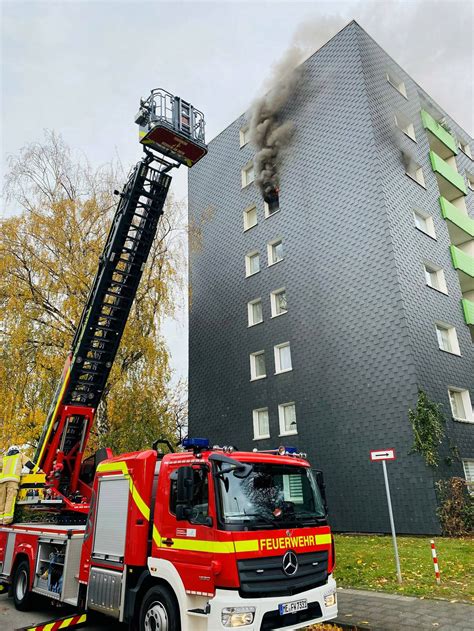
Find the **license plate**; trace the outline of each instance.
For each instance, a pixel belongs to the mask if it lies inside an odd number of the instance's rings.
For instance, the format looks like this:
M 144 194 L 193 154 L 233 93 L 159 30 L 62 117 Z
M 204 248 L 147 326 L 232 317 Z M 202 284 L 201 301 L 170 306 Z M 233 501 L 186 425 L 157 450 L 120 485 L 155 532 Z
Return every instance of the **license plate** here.
M 308 604 L 306 599 L 302 600 L 280 604 L 279 605 L 279 611 L 280 615 L 282 615 L 299 612 L 308 608 Z

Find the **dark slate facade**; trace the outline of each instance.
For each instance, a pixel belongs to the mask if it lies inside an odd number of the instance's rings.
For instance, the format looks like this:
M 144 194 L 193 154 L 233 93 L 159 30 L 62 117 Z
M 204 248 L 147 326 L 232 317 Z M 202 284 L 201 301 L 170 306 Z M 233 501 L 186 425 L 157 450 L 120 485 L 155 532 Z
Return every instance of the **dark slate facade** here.
M 190 434 L 208 436 L 214 444 L 236 444 L 240 449 L 271 448 L 291 443 L 307 453 L 311 463 L 325 471 L 332 525 L 338 531 L 387 532 L 389 526 L 381 464 L 369 462 L 370 449 L 395 448 L 399 459 L 388 465 L 397 530 L 406 533 L 438 533 L 434 482 L 443 476 L 464 475 L 460 458 L 448 465 L 443 460 L 435 472 L 416 454 L 409 454 L 414 439 L 406 412 L 415 405 L 419 386 L 444 407 L 448 439 L 442 449 L 443 456 L 449 456 L 448 442 L 457 446 L 463 459 L 474 459 L 474 424 L 453 421 L 448 395 L 449 386 L 469 389 L 474 400 L 474 347 L 460 305 L 462 287 L 450 258 L 448 229 L 439 209 L 437 181 L 430 165 L 428 141 L 419 113 L 430 97 L 353 21 L 304 63 L 303 84 L 286 114 L 295 124 L 295 134 L 281 170 L 280 211 L 265 219 L 263 202 L 254 183 L 242 189 L 240 169 L 254 157 L 252 145 L 239 146 L 239 130 L 246 125 L 243 115 L 209 143 L 209 154 L 189 172 L 189 220 L 191 224 L 189 382 Z M 439 350 L 434 323 L 438 320 L 456 326 L 461 357 Z M 279 437 L 278 404 L 295 401 L 298 435 Z M 444 268 L 448 295 L 426 286 L 422 262 L 429 260 Z M 290 341 L 293 370 L 275 375 L 273 346 Z M 252 410 L 268 407 L 271 439 L 254 440 Z M 423 169 L 426 189 L 406 175 L 400 152 L 405 145 Z M 266 379 L 250 381 L 249 354 L 261 350 L 266 352 Z M 413 208 L 432 214 L 437 240 L 414 228 Z M 285 286 L 289 312 L 271 318 L 270 292 Z M 393 131 L 393 115 L 398 112 L 414 123 L 416 142 Z M 282 237 L 285 259 L 267 267 L 267 243 Z M 261 297 L 264 322 L 248 327 L 247 302 Z M 261 272 L 245 278 L 245 255 L 254 249 L 260 252 Z M 244 232 L 243 210 L 256 203 L 259 224 Z M 460 152 L 456 159 L 459 173 L 474 172 L 473 161 Z M 386 80 L 389 71 L 405 83 L 407 99 Z M 467 141 L 472 140 L 447 116 L 451 131 Z M 465 202 L 474 218 L 474 193 L 469 192 Z

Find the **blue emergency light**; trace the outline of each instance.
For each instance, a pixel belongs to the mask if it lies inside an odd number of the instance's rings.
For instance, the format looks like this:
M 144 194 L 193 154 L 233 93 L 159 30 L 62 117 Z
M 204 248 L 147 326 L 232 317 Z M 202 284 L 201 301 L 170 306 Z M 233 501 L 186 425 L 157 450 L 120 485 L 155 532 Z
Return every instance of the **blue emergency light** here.
M 297 448 L 295 447 L 289 446 L 285 446 L 281 445 L 277 450 L 280 455 L 295 454 L 297 453 Z
M 182 446 L 186 449 L 197 449 L 204 450 L 208 449 L 210 444 L 209 439 L 205 438 L 185 438 L 182 442 Z

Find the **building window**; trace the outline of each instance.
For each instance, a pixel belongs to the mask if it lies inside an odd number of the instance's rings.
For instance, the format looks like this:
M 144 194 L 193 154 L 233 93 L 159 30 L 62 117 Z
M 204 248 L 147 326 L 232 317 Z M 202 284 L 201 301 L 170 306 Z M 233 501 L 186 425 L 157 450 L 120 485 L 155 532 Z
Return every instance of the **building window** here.
M 254 167 L 253 162 L 250 162 L 242 169 L 241 174 L 242 184 L 242 188 L 246 187 L 247 186 L 253 182 L 255 178 Z
M 407 96 L 406 87 L 403 81 L 400 80 L 395 74 L 387 72 L 386 75 L 387 81 L 401 94 L 406 98 L 408 98 Z
M 247 254 L 245 258 L 246 276 L 248 277 L 260 271 L 260 260 L 258 252 L 254 251 Z
M 297 434 L 296 414 L 295 407 L 295 403 L 288 403 L 278 405 L 279 414 L 280 436 L 295 434 Z
M 282 288 L 272 292 L 270 295 L 271 301 L 271 310 L 272 318 L 283 314 L 287 312 L 287 302 L 286 289 Z
M 253 206 L 246 209 L 243 214 L 244 226 L 244 230 L 248 230 L 258 224 L 257 215 L 257 210 L 255 206 Z
M 472 191 L 474 191 L 474 175 L 468 174 L 467 175 L 467 180 L 468 188 Z
M 469 144 L 468 143 L 463 141 L 464 140 L 459 140 L 458 142 L 458 146 L 462 152 L 466 155 L 471 159 L 472 159 L 472 155 Z
M 412 179 L 425 188 L 426 186 L 423 171 L 420 165 L 415 162 L 414 160 L 410 159 L 406 168 L 406 174 Z
M 267 377 L 266 376 L 265 361 L 265 351 L 261 351 L 250 354 L 250 364 L 251 380 L 255 380 Z
M 250 140 L 249 135 L 249 126 L 247 125 L 243 127 L 242 127 L 239 132 L 240 148 L 244 147 L 249 141 Z
M 469 391 L 466 389 L 455 388 L 453 387 L 448 390 L 451 409 L 453 417 L 456 420 L 466 422 L 474 422 L 474 416 Z
M 275 363 L 275 372 L 280 373 L 290 371 L 292 370 L 292 364 L 290 347 L 290 343 L 287 342 L 282 344 L 277 345 L 274 347 Z
M 395 122 L 398 128 L 407 136 L 411 139 L 416 142 L 416 138 L 414 125 L 404 115 L 400 113 L 396 113 L 394 117 L 395 118 Z
M 436 239 L 436 235 L 435 231 L 434 222 L 432 216 L 428 213 L 419 209 L 415 209 L 413 212 L 414 220 L 416 228 L 423 232 L 434 239 Z
M 267 218 L 277 213 L 280 209 L 279 200 L 279 196 L 277 192 L 274 192 L 273 196 L 269 196 L 268 201 L 264 201 L 265 218 Z
M 456 330 L 454 326 L 449 325 L 442 323 L 437 323 L 435 324 L 439 348 L 442 350 L 449 353 L 460 355 L 460 350 Z
M 262 439 L 270 437 L 268 408 L 262 408 L 253 410 L 253 415 L 254 437 L 255 440 Z
M 268 252 L 268 265 L 270 266 L 275 264 L 283 259 L 283 244 L 281 239 L 272 242 L 268 244 L 267 248 Z
M 474 460 L 462 460 L 463 466 L 468 489 L 471 494 L 474 494 Z
M 446 294 L 448 293 L 447 288 L 444 272 L 442 268 L 433 264 L 429 263 L 424 263 L 424 272 L 425 276 L 426 284 L 434 289 Z
M 247 306 L 248 308 L 248 326 L 253 326 L 263 321 L 262 302 L 260 298 L 252 301 L 248 302 Z

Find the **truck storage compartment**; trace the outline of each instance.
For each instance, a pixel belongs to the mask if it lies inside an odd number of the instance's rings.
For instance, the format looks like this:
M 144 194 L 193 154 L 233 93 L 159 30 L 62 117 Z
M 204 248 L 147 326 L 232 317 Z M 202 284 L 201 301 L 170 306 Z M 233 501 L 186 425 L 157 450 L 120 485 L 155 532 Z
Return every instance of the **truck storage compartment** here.
M 55 599 L 67 602 L 72 605 L 77 604 L 79 585 L 78 578 L 83 535 L 73 536 L 68 539 L 64 538 L 39 539 L 37 561 L 33 587 L 33 591 Z

